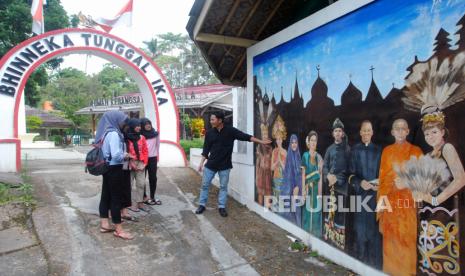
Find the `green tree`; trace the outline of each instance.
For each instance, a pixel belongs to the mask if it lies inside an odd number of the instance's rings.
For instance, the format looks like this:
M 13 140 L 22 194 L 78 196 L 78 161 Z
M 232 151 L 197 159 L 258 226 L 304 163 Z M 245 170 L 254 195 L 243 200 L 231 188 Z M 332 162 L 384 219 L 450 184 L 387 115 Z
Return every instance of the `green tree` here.
M 46 32 L 54 30 L 66 28 L 70 26 L 70 19 L 61 4 L 60 0 L 47 0 L 47 4 L 45 5 L 44 12 L 44 28 Z
M 183 63 L 184 61 L 184 72 L 183 74 L 184 80 L 189 86 L 193 86 L 209 84 L 219 83 L 219 81 L 214 74 L 210 69 L 209 65 L 207 64 L 200 51 L 193 42 L 189 40 L 190 49 L 185 52 Z
M 28 131 L 37 129 L 42 125 L 43 121 L 40 117 L 36 116 L 26 116 L 26 127 Z
M 103 96 L 108 97 L 116 96 L 124 94 L 130 92 L 135 92 L 139 90 L 136 83 L 130 78 L 126 71 L 119 67 L 115 65 L 109 63 L 104 65 L 104 67 L 99 73 L 95 75 L 96 81 L 100 83 L 103 88 Z
M 174 33 L 169 32 L 167 33 L 158 35 L 159 40 L 159 49 L 161 53 L 169 53 L 173 51 L 180 50 L 182 53 L 182 51 L 186 51 L 189 47 L 188 45 L 189 39 L 187 35 L 178 34 L 174 34 Z
M 84 79 L 88 78 L 88 77 L 85 72 L 75 68 L 65 68 L 58 71 L 53 75 L 51 76 L 51 80 L 56 80 L 66 78 L 73 78 Z
M 41 89 L 42 99 L 45 100 L 52 100 L 55 108 L 64 112 L 65 117 L 71 120 L 78 127 L 88 127 L 90 121 L 90 117 L 85 115 L 76 115 L 75 112 L 80 109 L 89 105 L 92 99 L 100 98 L 103 97 L 103 87 L 95 78 L 87 76 L 84 72 L 73 68 L 66 68 L 59 71 L 52 76 L 49 83 L 45 87 Z
M 0 3 L 0 58 L 8 51 L 16 45 L 29 38 L 31 34 L 32 22 L 32 18 L 30 14 L 30 7 L 26 1 L 22 0 L 2 0 Z
M 145 48 L 141 49 L 153 60 L 154 60 L 161 54 L 159 49 L 158 46 L 158 40 L 155 38 L 150 39 L 152 40 L 147 41 L 143 41 L 144 45 L 145 43 Z
M 158 35 L 149 41 L 144 42 L 146 47 L 142 49 L 155 61 L 167 78 L 172 87 L 176 87 L 200 85 L 215 83 L 219 82 L 210 69 L 199 50 L 187 35 L 168 33 Z
M 76 111 L 89 105 L 92 100 L 100 98 L 109 98 L 115 95 L 121 95 L 130 92 L 138 91 L 138 87 L 123 69 L 111 64 L 106 64 L 102 70 L 97 74 L 90 76 L 84 72 L 74 68 L 67 68 L 59 70 L 50 76 L 49 83 L 41 89 L 42 101 L 49 100 L 53 102 L 55 109 L 60 110 L 64 113 L 64 117 L 70 119 L 77 127 L 84 128 L 89 127 L 90 123 L 90 116 L 86 115 L 75 115 Z
M 28 105 L 36 107 L 39 102 L 41 97 L 40 92 L 41 87 L 45 87 L 48 82 L 48 75 L 46 70 L 46 66 L 45 64 L 38 67 L 30 76 L 26 84 L 24 92 L 25 102 Z
M 168 80 L 171 86 L 174 87 L 182 87 L 183 85 L 182 72 L 182 62 L 180 58 L 175 56 L 163 55 L 161 55 L 155 59 L 156 64 L 158 65 Z
M 74 14 L 72 16 L 71 14 L 70 21 L 70 27 L 77 28 L 79 24 L 80 20 L 78 16 L 79 15 Z
M 32 36 L 31 27 L 32 29 L 32 18 L 30 14 L 31 1 L 27 0 L 2 0 L 0 3 L 0 58 L 8 52 L 13 47 Z M 47 84 L 47 69 L 56 69 L 62 61 L 62 59 L 52 59 L 31 74 L 27 82 L 24 93 L 26 104 L 33 106 L 37 105 L 40 98 L 38 94 L 39 88 Z M 69 27 L 69 19 L 59 0 L 48 0 L 44 8 L 45 31 Z

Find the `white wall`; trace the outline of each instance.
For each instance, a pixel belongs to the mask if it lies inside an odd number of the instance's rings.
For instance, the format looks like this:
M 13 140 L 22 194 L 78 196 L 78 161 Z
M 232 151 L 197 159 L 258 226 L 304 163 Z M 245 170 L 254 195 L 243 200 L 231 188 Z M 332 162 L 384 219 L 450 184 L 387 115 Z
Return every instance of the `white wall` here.
M 247 153 L 243 154 L 233 153 L 233 164 L 234 168 L 231 172 L 230 177 L 229 192 L 231 196 L 241 203 L 245 205 L 250 209 L 269 221 L 291 233 L 296 237 L 310 245 L 313 250 L 317 250 L 320 255 L 325 257 L 362 275 L 384 275 L 384 274 L 370 267 L 319 239 L 314 237 L 299 227 L 279 216 L 266 210 L 255 202 L 254 197 L 255 182 L 253 145 L 250 142 L 247 147 Z M 234 121 L 233 123 L 236 127 L 238 119 L 245 119 L 247 122 L 247 128 L 242 130 L 253 135 L 253 122 L 254 118 L 253 101 L 253 77 L 252 73 L 253 65 L 253 57 L 270 49 L 282 44 L 291 39 L 301 35 L 324 24 L 365 5 L 374 0 L 341 0 L 330 6 L 307 18 L 300 21 L 286 29 L 249 48 L 247 52 L 247 69 L 248 73 L 247 82 L 247 112 L 238 112 L 240 102 L 237 98 L 237 93 L 233 93 L 233 100 L 234 106 L 233 115 Z M 195 155 L 191 162 L 195 162 L 195 157 L 196 151 L 192 151 L 191 158 Z
M 12 143 L 1 143 L 0 146 L 0 152 L 3 157 L 4 158 L 0 158 L 0 171 L 3 172 L 16 172 L 16 144 Z
M 25 99 L 24 94 L 23 92 L 20 101 L 20 103 L 18 115 L 18 135 L 26 134 L 26 120 L 25 103 Z

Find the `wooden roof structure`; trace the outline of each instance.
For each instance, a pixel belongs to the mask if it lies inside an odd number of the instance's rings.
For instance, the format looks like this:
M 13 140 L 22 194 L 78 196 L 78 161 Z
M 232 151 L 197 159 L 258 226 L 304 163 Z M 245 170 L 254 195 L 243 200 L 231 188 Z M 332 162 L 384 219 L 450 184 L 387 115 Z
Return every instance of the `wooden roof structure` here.
M 59 129 L 65 129 L 74 127 L 74 123 L 71 121 L 67 119 L 61 117 L 57 115 L 52 112 L 38 109 L 26 105 L 25 109 L 26 115 L 27 116 L 35 116 L 40 118 L 43 122 L 40 128 Z
M 246 51 L 248 47 L 276 33 L 331 4 L 337 0 L 195 0 L 189 15 L 190 17 L 186 28 L 191 38 L 200 50 L 211 69 L 220 80 L 225 84 L 245 87 L 247 75 Z

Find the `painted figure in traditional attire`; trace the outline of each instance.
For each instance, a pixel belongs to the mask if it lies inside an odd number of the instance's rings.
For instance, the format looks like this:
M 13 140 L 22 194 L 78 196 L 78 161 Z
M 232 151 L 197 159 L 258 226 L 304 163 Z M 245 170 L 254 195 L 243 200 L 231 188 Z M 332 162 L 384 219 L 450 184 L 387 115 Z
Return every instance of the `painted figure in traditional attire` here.
M 464 79 L 465 75 L 465 52 L 461 52 L 449 58 L 442 60 L 436 56 L 427 61 L 418 63 L 412 68 L 412 72 L 406 80 L 406 85 L 404 102 L 406 108 L 415 111 L 420 111 L 422 115 L 422 128 L 427 144 L 433 148 L 423 159 L 422 170 L 415 170 L 415 178 L 421 178 L 421 185 L 411 186 L 415 200 L 421 202 L 418 214 L 418 229 L 417 248 L 418 252 L 417 271 L 418 275 L 465 275 L 465 255 L 462 247 L 465 228 L 464 218 L 465 206 L 463 200 L 463 188 L 465 184 L 465 172 L 459 156 L 454 146 L 446 141 L 448 132 L 445 126 L 446 117 L 443 111 L 448 108 L 465 99 Z
M 383 237 L 383 271 L 391 275 L 414 275 L 416 272 L 416 257 L 417 219 L 415 203 L 412 198 L 412 194 L 399 179 L 394 170 L 394 166 L 400 165 L 411 158 L 411 156 L 419 157 L 422 153 L 420 148 L 409 143 L 406 139 L 409 132 L 408 123 L 403 119 L 398 119 L 393 122 L 391 133 L 395 138 L 395 143 L 386 147 L 382 152 L 379 175 L 378 208 L 381 203 L 390 208 L 379 208 L 377 214 L 377 218 L 379 222 L 379 230 Z
M 465 268 L 460 266 L 460 258 L 461 252 L 459 242 L 459 234 L 462 230 L 459 224 L 459 212 L 464 210 L 462 201 L 461 206 L 458 199 L 458 193 L 465 185 L 465 173 L 460 159 L 453 145 L 445 142 L 446 129 L 445 126 L 445 115 L 440 111 L 423 115 L 423 123 L 422 127 L 425 137 L 426 142 L 434 149 L 426 155 L 445 163 L 443 169 L 447 170 L 448 179 L 440 184 L 438 187 L 429 193 L 413 193 L 417 201 L 424 201 L 419 211 L 419 217 L 418 256 L 419 260 L 418 267 L 418 273 L 421 275 L 461 275 Z
M 337 117 L 332 126 L 332 134 L 335 142 L 327 148 L 324 159 L 323 170 L 323 186 L 324 194 L 336 199 L 337 200 L 336 205 L 347 207 L 348 191 L 347 175 L 348 171 L 348 165 L 350 150 L 344 131 L 344 126 L 342 121 Z M 345 233 L 346 213 L 331 208 L 325 215 L 324 220 L 324 239 L 330 241 L 332 244 L 341 249 L 345 249 Z
M 375 212 L 377 203 L 376 198 L 378 187 L 378 178 L 381 155 L 381 147 L 372 143 L 373 130 L 371 122 L 367 120 L 362 122 L 360 130 L 361 142 L 352 147 L 350 156 L 349 169 L 350 174 L 348 182 L 352 187 L 357 199 L 363 202 L 369 198 L 366 204 L 371 210 L 367 210 L 363 208 L 353 214 L 353 244 L 354 256 L 365 263 L 380 269 L 382 268 L 382 255 L 381 238 Z
M 276 145 L 272 152 L 271 164 L 272 176 L 272 183 L 273 195 L 278 199 L 281 194 L 283 186 L 283 173 L 285 165 L 287 153 L 285 149 L 282 146 L 283 141 L 287 136 L 285 124 L 282 118 L 278 115 L 273 125 L 272 132 L 272 138 L 275 139 Z
M 302 195 L 301 170 L 301 160 L 297 136 L 294 134 L 292 134 L 289 141 L 289 144 L 284 171 L 283 188 L 282 195 L 290 196 L 290 200 L 291 204 L 290 208 L 290 212 L 286 213 L 285 216 L 287 218 L 291 221 L 301 227 L 301 207 L 294 206 L 293 202 L 294 197 L 300 196 Z
M 318 202 L 322 193 L 322 175 L 323 159 L 320 154 L 316 151 L 318 139 L 317 131 L 310 131 L 306 138 L 306 143 L 308 151 L 304 152 L 302 158 L 302 193 L 307 203 L 303 206 L 302 215 L 302 226 L 305 230 L 318 237 L 321 237 L 322 233 L 322 224 L 321 201 L 319 205 Z
M 266 207 L 270 207 L 270 200 L 264 203 L 264 196 L 272 196 L 272 187 L 271 162 L 272 148 L 267 145 L 258 144 L 256 150 L 256 176 L 257 198 L 258 203 Z M 267 140 L 269 137 L 269 127 L 272 121 L 273 108 L 269 101 L 268 97 L 266 93 L 262 100 L 258 102 L 260 117 L 260 131 L 262 140 Z

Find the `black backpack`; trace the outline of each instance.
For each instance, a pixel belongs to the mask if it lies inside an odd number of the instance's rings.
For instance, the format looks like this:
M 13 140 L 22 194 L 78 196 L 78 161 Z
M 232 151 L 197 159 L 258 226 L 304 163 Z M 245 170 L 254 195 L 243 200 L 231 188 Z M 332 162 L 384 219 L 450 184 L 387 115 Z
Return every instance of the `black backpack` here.
M 102 148 L 104 139 L 105 139 L 106 135 L 96 144 L 91 145 L 95 147 L 89 151 L 86 156 L 85 164 L 86 166 L 84 170 L 92 175 L 93 175 L 97 176 L 105 174 L 109 169 L 109 165 L 105 159 L 104 158 L 103 152 Z

